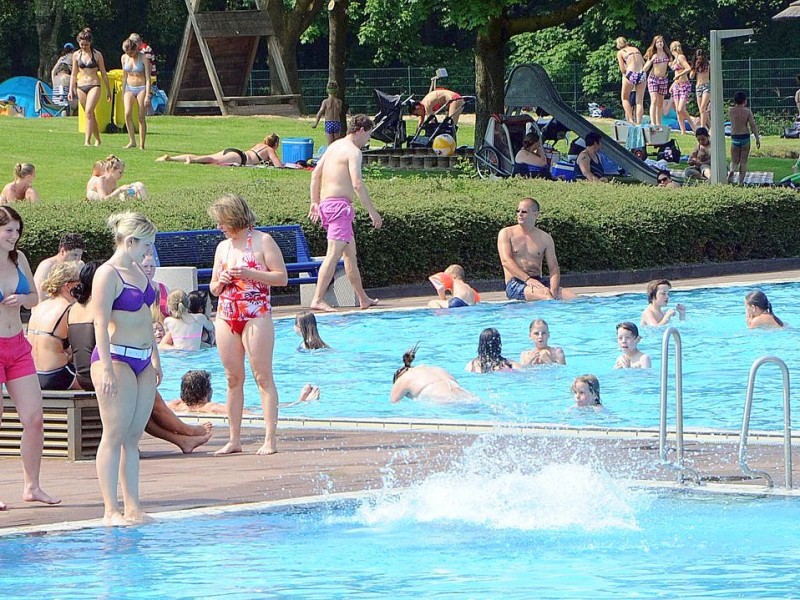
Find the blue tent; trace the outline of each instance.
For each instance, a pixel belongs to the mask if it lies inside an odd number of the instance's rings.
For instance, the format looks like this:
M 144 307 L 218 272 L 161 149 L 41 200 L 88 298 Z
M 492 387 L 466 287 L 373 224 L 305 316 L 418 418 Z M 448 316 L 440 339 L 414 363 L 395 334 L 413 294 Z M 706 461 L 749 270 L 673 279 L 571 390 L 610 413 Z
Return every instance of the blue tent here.
M 11 96 L 16 97 L 16 104 L 23 108 L 25 112 L 25 117 L 30 118 L 38 117 L 39 113 L 36 108 L 36 87 L 38 80 L 31 77 L 19 76 L 8 79 L 0 84 L 0 100 L 6 100 Z M 52 97 L 52 88 L 43 82 L 41 82 L 45 92 L 50 97 Z

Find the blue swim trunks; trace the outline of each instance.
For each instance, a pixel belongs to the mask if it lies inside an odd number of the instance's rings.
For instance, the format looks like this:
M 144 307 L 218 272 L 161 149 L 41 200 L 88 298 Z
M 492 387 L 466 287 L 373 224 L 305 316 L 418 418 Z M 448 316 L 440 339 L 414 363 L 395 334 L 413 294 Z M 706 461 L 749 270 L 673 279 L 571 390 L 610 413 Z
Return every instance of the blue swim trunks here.
M 448 302 L 448 308 L 453 308 L 468 307 L 469 305 L 463 299 L 456 297 L 452 297 Z
M 335 134 L 341 131 L 341 121 L 327 121 L 327 119 L 324 123 L 325 134 Z
M 514 277 L 509 280 L 506 284 L 506 295 L 508 299 L 525 301 L 525 289 L 528 287 L 527 284 L 519 279 Z M 544 286 L 549 288 L 550 281 L 549 277 L 539 276 L 530 276 L 544 285 Z
M 750 145 L 750 134 L 736 134 L 731 136 L 731 142 L 732 146 L 737 147 L 746 147 Z

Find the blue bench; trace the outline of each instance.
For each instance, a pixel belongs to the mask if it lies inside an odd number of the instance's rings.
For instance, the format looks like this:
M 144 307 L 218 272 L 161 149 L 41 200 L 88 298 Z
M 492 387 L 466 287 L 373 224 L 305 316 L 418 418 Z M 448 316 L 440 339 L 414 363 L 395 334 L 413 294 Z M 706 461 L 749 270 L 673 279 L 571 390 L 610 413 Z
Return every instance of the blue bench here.
M 218 244 L 226 238 L 220 230 L 197 230 L 187 231 L 160 232 L 156 234 L 155 244 L 159 267 L 193 266 L 197 268 L 199 288 L 207 290 L 213 267 L 215 251 Z M 288 285 L 316 284 L 322 261 L 314 260 L 311 255 L 306 238 L 300 225 L 278 225 L 274 226 L 255 227 L 257 230 L 271 235 L 281 250 L 289 276 Z

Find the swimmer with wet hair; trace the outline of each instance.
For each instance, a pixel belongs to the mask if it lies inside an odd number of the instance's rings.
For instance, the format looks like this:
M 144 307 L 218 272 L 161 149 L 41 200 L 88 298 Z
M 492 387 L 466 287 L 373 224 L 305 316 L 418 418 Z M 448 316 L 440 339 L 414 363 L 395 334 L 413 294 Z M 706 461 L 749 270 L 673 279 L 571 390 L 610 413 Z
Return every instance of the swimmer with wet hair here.
M 643 310 L 641 317 L 640 326 L 656 326 L 667 325 L 673 316 L 677 313 L 680 321 L 685 321 L 685 305 L 678 303 L 675 309 L 670 309 L 664 310 L 668 303 L 670 298 L 669 294 L 671 287 L 671 283 L 665 279 L 660 280 L 654 280 L 648 283 L 646 289 L 648 302 L 648 306 Z
M 419 344 L 406 351 L 403 356 L 403 366 L 395 372 L 393 379 L 393 385 L 390 398 L 392 403 L 397 403 L 405 397 L 423 399 L 438 403 L 477 402 L 478 398 L 459 385 L 456 379 L 448 372 L 440 367 L 420 365 L 413 368 L 412 364 L 415 359 Z
M 773 329 L 782 328 L 785 326 L 782 320 L 775 315 L 771 303 L 763 292 L 758 289 L 747 294 L 745 298 L 746 316 L 746 321 L 748 328 L 756 328 Z
M 565 356 L 563 350 L 557 347 L 552 347 L 548 345 L 550 335 L 548 323 L 542 319 L 535 319 L 530 323 L 529 332 L 530 338 L 536 346 L 532 349 L 523 351 L 520 356 L 520 363 L 523 367 L 532 365 L 543 364 L 566 364 Z
M 619 322 L 616 327 L 618 344 L 623 353 L 616 361 L 614 368 L 651 368 L 651 360 L 649 356 L 638 349 L 638 344 L 641 339 L 638 328 L 633 322 Z
M 319 334 L 315 315 L 309 311 L 302 311 L 296 315 L 295 320 L 294 330 L 303 340 L 298 349 L 299 351 L 310 350 L 329 349 L 329 345 L 322 340 Z
M 497 371 L 508 371 L 522 368 L 520 364 L 514 361 L 509 360 L 502 356 L 502 343 L 500 334 L 498 330 L 494 328 L 486 328 L 481 333 L 479 337 L 478 352 L 478 356 L 470 361 L 465 367 L 466 372 L 481 373 L 487 373 Z
M 571 388 L 575 401 L 576 407 L 594 407 L 598 408 L 602 406 L 600 395 L 600 386 L 598 378 L 592 374 L 585 374 L 576 378 L 572 384 Z

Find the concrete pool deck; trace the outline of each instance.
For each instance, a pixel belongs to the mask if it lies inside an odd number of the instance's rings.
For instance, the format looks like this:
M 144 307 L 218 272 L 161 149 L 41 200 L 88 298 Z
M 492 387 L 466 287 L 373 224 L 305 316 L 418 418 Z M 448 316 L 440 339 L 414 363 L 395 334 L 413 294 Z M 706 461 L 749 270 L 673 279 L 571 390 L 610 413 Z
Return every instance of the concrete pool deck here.
M 213 440 L 190 455 L 181 455 L 172 445 L 145 435 L 141 443 L 141 494 L 146 510 L 154 514 L 169 511 L 305 497 L 329 493 L 381 489 L 388 471 L 398 487 L 411 484 L 452 465 L 480 435 L 492 435 L 501 458 L 504 445 L 524 446 L 531 456 L 553 462 L 589 462 L 600 464 L 613 476 L 668 483 L 676 480 L 675 472 L 659 463 L 657 434 L 651 430 L 610 430 L 583 428 L 526 428 L 467 425 L 440 426 L 437 432 L 429 425 L 359 421 L 330 423 L 288 418 L 279 425 L 279 454 L 267 457 L 253 455 L 263 431 L 253 420 L 243 433 L 245 453 L 217 458 L 212 454 L 226 442 L 227 427 L 217 420 Z M 93 461 L 72 462 L 51 458 L 43 459 L 41 481 L 46 492 L 62 498 L 62 505 L 53 507 L 21 502 L 22 476 L 20 458 L 4 457 L 0 459 L 0 499 L 9 505 L 9 511 L 0 512 L 0 533 L 18 528 L 101 518 L 102 505 Z M 736 436 L 707 433 L 686 436 L 686 465 L 698 469 L 702 475 L 738 480 Z M 768 470 L 777 488 L 783 484 L 783 450 L 780 436 L 751 436 L 749 463 L 752 468 Z M 673 281 L 675 288 L 800 280 L 800 271 Z M 581 293 L 604 293 L 643 292 L 643 284 L 575 290 Z M 391 299 L 381 303 L 386 308 L 422 307 L 431 295 L 421 298 Z M 800 483 L 800 439 L 794 453 L 794 478 Z M 762 479 L 746 484 L 750 489 L 767 492 Z M 294 314 L 299 307 L 280 307 L 274 312 L 284 316 Z M 484 294 L 486 300 L 505 300 L 502 292 Z M 703 488 L 736 486 L 708 483 Z

